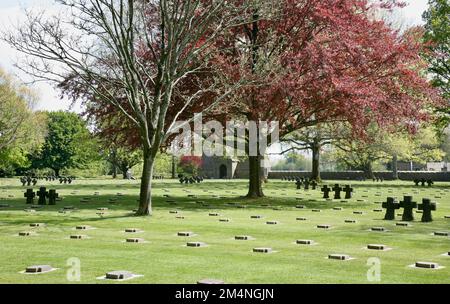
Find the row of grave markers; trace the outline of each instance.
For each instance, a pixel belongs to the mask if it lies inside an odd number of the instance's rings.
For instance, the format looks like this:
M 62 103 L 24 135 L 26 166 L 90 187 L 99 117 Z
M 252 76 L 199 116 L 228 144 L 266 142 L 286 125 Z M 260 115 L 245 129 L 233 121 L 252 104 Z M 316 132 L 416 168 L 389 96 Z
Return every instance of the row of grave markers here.
M 40 186 L 39 191 L 35 192 L 31 189 L 27 189 L 27 190 L 24 194 L 25 199 L 26 197 L 26 204 L 34 204 L 34 200 L 37 194 L 38 198 L 38 205 L 46 205 L 47 203 L 47 197 L 49 205 L 56 205 L 56 202 L 59 197 L 59 195 L 56 191 L 55 189 L 51 189 L 47 192 L 46 187 L 41 187 Z

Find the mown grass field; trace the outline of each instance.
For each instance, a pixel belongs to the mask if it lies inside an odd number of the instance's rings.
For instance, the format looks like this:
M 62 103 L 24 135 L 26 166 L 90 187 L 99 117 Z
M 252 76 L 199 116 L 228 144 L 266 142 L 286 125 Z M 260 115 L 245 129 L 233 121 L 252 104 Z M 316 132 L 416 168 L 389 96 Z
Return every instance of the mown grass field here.
M 326 201 L 319 190 L 296 190 L 294 182 L 272 181 L 265 185 L 266 198 L 259 200 L 247 200 L 240 197 L 246 193 L 246 181 L 206 181 L 202 184 L 182 185 L 175 181 L 154 181 L 154 216 L 145 218 L 134 217 L 131 211 L 137 207 L 139 185 L 137 181 L 109 180 L 77 180 L 71 185 L 61 185 L 57 182 L 40 181 L 34 190 L 40 185 L 56 189 L 63 198 L 56 206 L 46 206 L 33 213 L 23 211 L 27 207 L 23 193 L 26 187 L 22 187 L 17 179 L 0 179 L 0 204 L 10 205 L 0 209 L 0 283 L 78 283 L 67 280 L 68 258 L 79 258 L 81 265 L 81 283 L 115 283 L 96 279 L 112 270 L 127 270 L 144 276 L 120 283 L 194 283 L 205 278 L 219 279 L 231 283 L 450 283 L 450 257 L 442 254 L 450 252 L 450 237 L 432 235 L 434 231 L 450 231 L 450 220 L 444 217 L 450 215 L 450 183 L 437 183 L 431 188 L 414 187 L 412 182 L 352 182 L 355 192 L 353 199 Z M 421 214 L 415 214 L 416 218 L 411 227 L 396 227 L 396 221 L 383 221 L 384 212 L 374 212 L 389 195 L 401 198 L 406 194 L 413 195 L 415 201 L 421 202 L 422 198 L 429 198 L 438 203 L 433 223 L 420 223 Z M 374 257 L 379 258 L 381 265 L 381 282 L 368 282 L 368 259 Z M 49 264 L 59 270 L 44 274 L 30 275 L 21 273 L 28 265 Z M 417 261 L 437 262 L 445 268 L 435 270 L 410 268 Z M 327 256 L 334 253 L 347 254 L 355 259 L 346 261 L 328 260 Z M 393 249 L 380 252 L 366 249 L 367 244 L 385 244 Z M 209 246 L 201 248 L 190 248 L 185 246 L 188 241 L 203 241 Z M 275 252 L 270 254 L 252 253 L 254 247 L 271 247 Z M 296 245 L 296 239 L 309 239 L 318 242 L 314 246 Z M 128 237 L 144 238 L 148 243 L 134 244 L 123 242 Z M 80 232 L 73 228 L 78 225 L 89 225 L 96 229 Z M 237 235 L 249 235 L 255 239 L 247 241 L 238 241 L 233 238 Z M 73 234 L 86 234 L 90 239 L 75 240 L 68 238 Z M 176 236 L 179 231 L 193 231 L 196 235 L 192 237 Z M 139 228 L 144 232 L 136 234 L 124 233 L 125 228 Z M 19 231 L 35 231 L 36 235 L 25 237 L 18 236 Z M 77 208 L 70 213 L 58 213 L 65 205 Z M 383 226 L 388 232 L 371 232 L 370 227 Z M 328 224 L 333 227 L 328 230 L 318 229 L 318 224 Z M 96 214 L 101 207 L 109 208 L 102 217 Z M 31 228 L 30 223 L 45 223 L 45 227 Z M 279 221 L 278 225 L 266 225 L 267 220 Z M 355 219 L 358 223 L 345 223 L 345 219 Z M 251 215 L 261 215 L 262 219 L 251 219 Z M 306 217 L 307 221 L 298 221 L 297 217 Z M 295 205 L 304 205 L 306 209 L 298 209 Z M 228 218 L 231 222 L 219 222 L 223 218 Z M 353 211 L 363 211 L 362 215 L 353 214 Z M 218 217 L 208 215 L 215 212 L 220 213 Z M 343 207 L 341 211 L 333 210 L 334 207 Z M 322 212 L 311 212 L 318 208 Z

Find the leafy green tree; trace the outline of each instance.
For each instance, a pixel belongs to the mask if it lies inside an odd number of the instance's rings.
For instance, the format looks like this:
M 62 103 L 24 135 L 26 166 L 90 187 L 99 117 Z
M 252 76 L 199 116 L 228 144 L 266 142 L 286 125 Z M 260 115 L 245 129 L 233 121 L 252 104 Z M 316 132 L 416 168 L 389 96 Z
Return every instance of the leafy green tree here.
M 434 129 L 430 127 L 422 127 L 415 134 L 410 134 L 403 130 L 399 130 L 393 131 L 381 129 L 373 124 L 368 131 L 368 136 L 365 140 L 355 139 L 351 136 L 350 130 L 347 131 L 348 135 L 341 138 L 334 143 L 337 149 L 334 154 L 338 163 L 344 164 L 347 169 L 363 170 L 367 178 L 373 178 L 373 168 L 376 163 L 391 163 L 394 178 L 398 179 L 397 164 L 398 160 L 408 161 L 412 161 L 420 163 L 425 163 L 429 161 L 434 161 L 441 160 L 444 154 L 439 147 L 440 143 L 437 135 Z
M 27 87 L 18 83 L 15 79 L 0 69 L 0 171 L 12 173 L 17 167 L 25 167 L 29 164 L 27 155 L 38 149 L 43 142 L 46 131 L 46 117 L 45 113 L 39 112 L 33 112 L 32 108 L 37 101 L 37 97 L 35 93 Z
M 450 2 L 447 0 L 429 0 L 429 9 L 422 15 L 426 23 L 425 27 L 426 31 L 425 38 L 428 42 L 431 42 L 431 54 L 426 54 L 425 56 L 429 63 L 430 67 L 429 69 L 433 77 L 433 81 L 434 85 L 442 90 L 444 98 L 447 102 L 447 106 L 442 109 L 443 118 L 441 121 L 445 128 L 450 121 L 450 107 L 448 102 L 450 101 Z
M 33 168 L 49 168 L 53 169 L 56 175 L 60 175 L 61 170 L 72 168 L 82 168 L 86 166 L 95 159 L 99 157 L 98 146 L 89 131 L 86 124 L 77 114 L 62 111 L 48 113 L 48 133 L 42 148 L 39 152 L 32 157 Z
M 290 152 L 285 155 L 284 159 L 281 160 L 271 167 L 272 170 L 289 171 L 305 171 L 310 169 L 311 167 L 310 163 L 308 161 L 304 155 L 294 152 Z
M 109 150 L 108 160 L 111 164 L 113 168 L 113 178 L 116 178 L 117 174 L 117 168 L 122 173 L 123 179 L 126 179 L 128 170 L 132 169 L 133 167 L 142 162 L 142 150 L 135 150 L 123 147 L 112 146 Z

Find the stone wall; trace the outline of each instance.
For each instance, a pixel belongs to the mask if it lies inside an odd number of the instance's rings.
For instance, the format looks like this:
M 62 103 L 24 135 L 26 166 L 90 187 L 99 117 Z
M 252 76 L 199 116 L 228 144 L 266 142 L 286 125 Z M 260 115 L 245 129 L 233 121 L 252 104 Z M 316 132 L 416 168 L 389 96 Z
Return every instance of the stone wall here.
M 426 179 L 430 179 L 434 181 L 450 181 L 450 172 L 440 172 L 418 171 L 399 171 L 399 178 L 402 180 L 411 180 L 424 178 Z M 358 180 L 365 175 L 362 171 L 343 171 L 341 172 L 321 172 L 321 178 L 325 180 Z M 282 176 L 307 177 L 310 177 L 311 172 L 301 171 L 270 171 L 269 174 L 269 179 L 281 179 Z M 375 176 L 381 177 L 386 180 L 392 180 L 392 172 L 388 171 L 381 172 L 374 172 Z

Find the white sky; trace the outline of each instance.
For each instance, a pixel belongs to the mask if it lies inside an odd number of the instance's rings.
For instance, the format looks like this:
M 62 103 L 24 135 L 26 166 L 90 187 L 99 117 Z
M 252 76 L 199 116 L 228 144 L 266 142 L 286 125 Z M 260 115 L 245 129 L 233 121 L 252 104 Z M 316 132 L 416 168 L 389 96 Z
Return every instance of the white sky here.
M 50 8 L 54 2 L 53 0 L 0 0 L 0 27 L 5 28 L 20 21 L 23 16 L 23 8 Z M 59 92 L 48 84 L 41 83 L 34 85 L 40 94 L 40 101 L 37 108 L 40 109 L 52 111 L 63 109 L 69 109 L 70 101 L 59 99 Z M 421 16 L 427 7 L 427 0 L 405 0 L 410 4 L 398 14 L 402 18 L 405 25 L 414 25 L 423 23 Z M 25 77 L 14 66 L 18 56 L 17 52 L 13 50 L 7 45 L 0 41 L 0 66 L 9 72 L 23 79 Z M 80 111 L 79 107 L 75 105 L 73 111 Z

